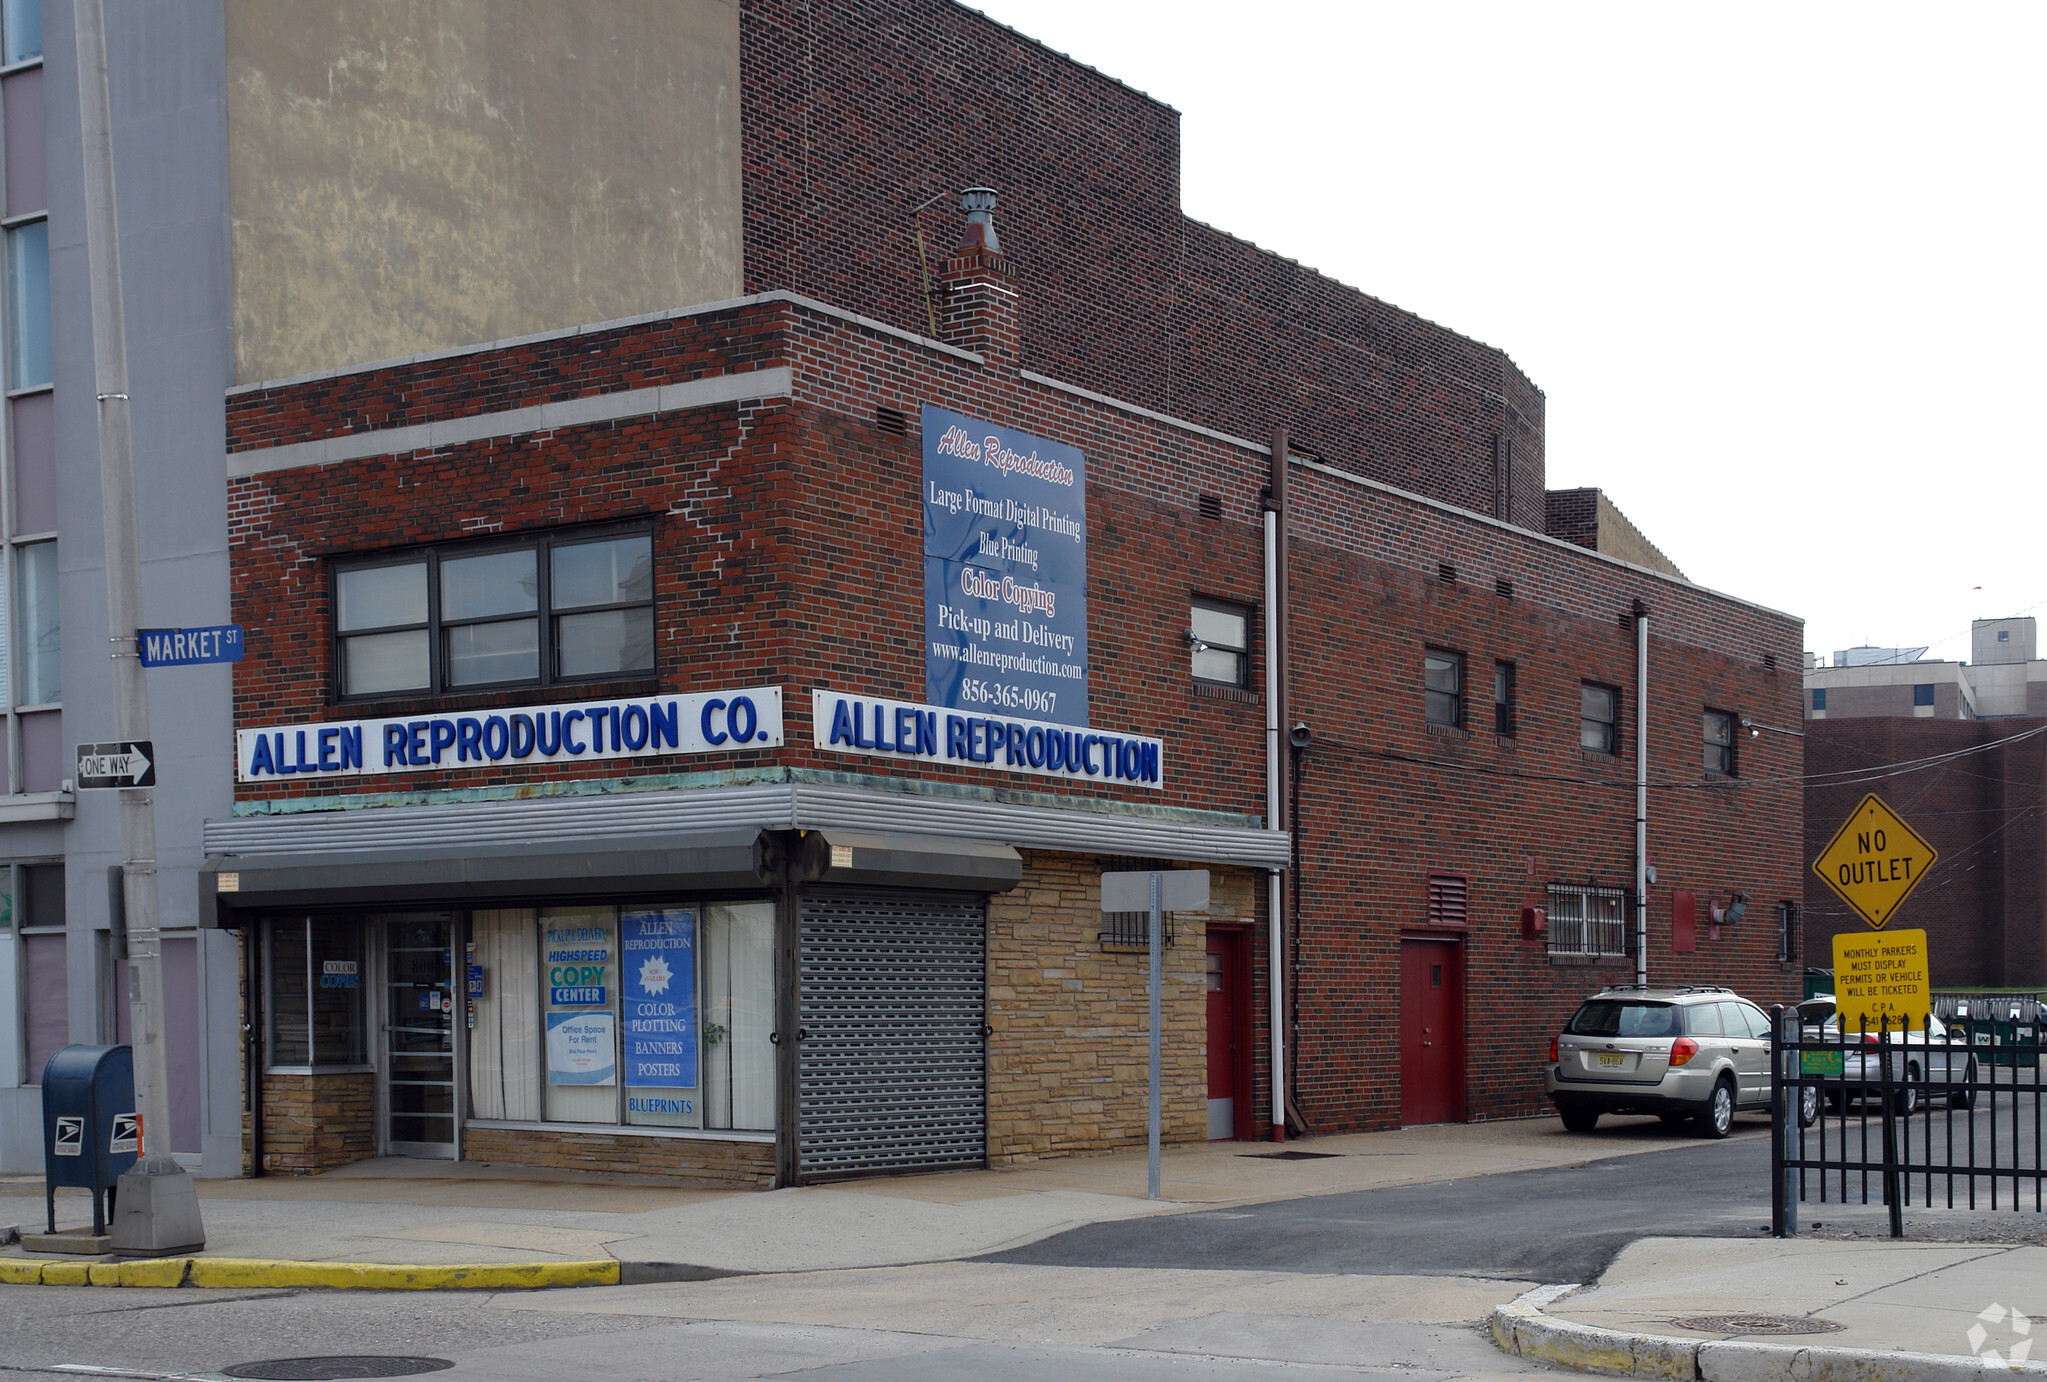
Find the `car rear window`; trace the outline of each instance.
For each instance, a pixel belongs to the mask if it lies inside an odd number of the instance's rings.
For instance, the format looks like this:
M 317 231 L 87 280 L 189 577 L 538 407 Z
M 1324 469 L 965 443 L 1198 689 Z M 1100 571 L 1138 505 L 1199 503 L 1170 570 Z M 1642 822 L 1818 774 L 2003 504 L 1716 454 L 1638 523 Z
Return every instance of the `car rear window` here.
M 1567 1029 L 1571 1034 L 1607 1037 L 1672 1037 L 1682 1034 L 1678 1010 L 1673 1004 L 1624 1000 L 1592 1000 L 1583 1004 L 1572 1019 Z

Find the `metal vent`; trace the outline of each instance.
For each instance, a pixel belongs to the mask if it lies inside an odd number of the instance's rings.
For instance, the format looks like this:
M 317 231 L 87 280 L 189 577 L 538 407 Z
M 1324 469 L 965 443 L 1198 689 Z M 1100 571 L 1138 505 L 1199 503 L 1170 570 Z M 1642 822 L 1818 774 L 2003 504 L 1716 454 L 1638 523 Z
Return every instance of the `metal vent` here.
M 906 1171 L 985 1166 L 986 967 L 986 902 L 977 895 L 864 891 L 809 893 L 803 898 L 799 952 L 797 1135 L 799 1178 L 808 1181 Z
M 906 435 L 908 428 L 908 419 L 905 413 L 897 409 L 885 406 L 878 406 L 876 410 L 876 425 L 881 431 L 896 435 Z
M 1506 578 L 1496 578 L 1495 585 L 1496 594 L 1504 598 L 1513 598 L 1514 588 L 1512 581 Z
M 1202 516 L 1207 519 L 1218 520 L 1222 519 L 1222 501 L 1218 495 L 1202 494 L 1199 498 L 1199 506 Z
M 1468 879 L 1462 875 L 1430 874 L 1427 881 L 1426 925 L 1433 926 L 1462 928 L 1468 926 Z
M 1451 563 L 1440 563 L 1438 569 L 1438 577 L 1440 582 L 1446 584 L 1454 584 L 1457 579 L 1457 568 Z
M 1764 653 L 1761 660 L 1763 668 L 1767 670 L 1774 670 L 1777 665 L 1777 656 L 1773 653 Z

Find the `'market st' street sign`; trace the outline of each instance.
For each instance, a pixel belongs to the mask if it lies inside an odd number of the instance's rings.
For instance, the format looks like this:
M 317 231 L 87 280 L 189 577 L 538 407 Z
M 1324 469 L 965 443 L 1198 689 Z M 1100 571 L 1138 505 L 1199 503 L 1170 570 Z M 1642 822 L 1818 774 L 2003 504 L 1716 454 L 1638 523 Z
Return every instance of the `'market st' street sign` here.
M 1815 862 L 1814 870 L 1870 927 L 1882 930 L 1937 860 L 1937 851 L 1873 793 L 1866 795 Z
M 243 628 L 238 624 L 176 629 L 140 629 L 137 634 L 141 665 L 148 667 L 198 665 L 213 663 L 238 663 L 243 659 L 244 649 Z
M 156 782 L 153 741 L 122 741 L 78 744 L 74 781 L 77 789 L 110 789 L 152 787 Z

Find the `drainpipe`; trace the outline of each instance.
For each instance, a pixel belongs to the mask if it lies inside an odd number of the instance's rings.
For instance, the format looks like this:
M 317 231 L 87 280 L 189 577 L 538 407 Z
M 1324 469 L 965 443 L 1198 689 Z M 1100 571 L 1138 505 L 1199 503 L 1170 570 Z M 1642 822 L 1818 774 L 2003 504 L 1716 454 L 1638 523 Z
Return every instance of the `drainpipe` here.
M 1269 827 L 1276 831 L 1290 827 L 1284 813 L 1284 764 L 1281 728 L 1285 721 L 1286 670 L 1285 529 L 1288 434 L 1284 428 L 1275 428 L 1271 440 L 1271 477 L 1264 517 L 1265 592 L 1268 682 L 1266 729 Z M 1268 933 L 1271 1051 L 1272 1137 L 1275 1142 L 1286 1141 L 1285 1112 L 1288 1100 L 1284 924 L 1286 879 L 1282 868 L 1275 867 L 1269 872 Z
M 1648 708 L 1648 673 L 1649 619 L 1646 605 L 1638 598 L 1633 603 L 1637 643 L 1637 726 L 1636 745 L 1637 763 L 1635 805 L 1635 919 L 1636 983 L 1646 985 L 1648 981 L 1647 936 L 1647 865 Z

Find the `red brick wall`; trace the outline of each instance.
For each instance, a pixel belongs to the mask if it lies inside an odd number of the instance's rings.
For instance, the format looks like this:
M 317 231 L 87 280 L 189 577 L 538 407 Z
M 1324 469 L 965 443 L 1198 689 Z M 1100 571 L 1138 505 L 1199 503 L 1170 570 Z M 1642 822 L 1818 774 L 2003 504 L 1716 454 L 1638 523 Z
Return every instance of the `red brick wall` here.
M 787 748 L 682 759 L 475 769 L 240 789 L 242 800 L 285 792 L 379 792 L 736 767 L 811 768 L 1263 816 L 1263 703 L 1199 696 L 1188 678 L 1184 632 L 1190 594 L 1261 604 L 1263 455 L 812 310 L 774 302 L 699 324 L 731 333 L 746 363 L 788 363 L 795 396 L 236 480 L 233 597 L 252 649 L 235 674 L 239 725 L 412 712 L 427 703 L 329 704 L 327 554 L 644 513 L 656 522 L 660 634 L 657 673 L 639 689 L 770 683 L 786 687 Z M 1793 621 L 1421 500 L 1296 466 L 1293 713 L 1315 728 L 1303 790 L 1301 1029 L 1296 1103 L 1317 1130 L 1386 1126 L 1399 1119 L 1398 936 L 1420 922 L 1423 879 L 1432 869 L 1470 875 L 1468 1069 L 1473 1116 L 1536 1112 L 1546 1040 L 1582 993 L 1628 968 L 1555 964 L 1519 939 L 1518 910 L 1550 881 L 1625 883 L 1632 877 L 1634 642 L 1619 620 L 1640 597 L 1652 613 L 1652 977 L 1729 983 L 1761 1002 L 1796 994 L 1796 966 L 1777 967 L 1771 903 L 1800 895 L 1798 739 L 1745 740 L 1740 781 L 1708 784 L 1700 767 L 1700 710 L 1711 705 L 1776 725 L 1798 724 L 1800 627 Z M 917 405 L 925 401 L 1073 443 L 1089 456 L 1092 720 L 1166 739 L 1166 791 L 1021 779 L 1000 772 L 820 754 L 810 747 L 807 689 L 814 684 L 919 700 L 924 691 Z M 1496 656 L 1518 662 L 1520 731 L 1511 743 L 1425 731 L 1420 683 L 1424 643 L 1463 650 L 1481 716 Z M 1750 919 L 1684 957 L 1669 954 L 1669 893 L 1749 893 Z M 245 446 L 277 417 L 351 407 L 349 385 L 325 381 L 235 399 L 231 435 Z M 419 365 L 420 382 L 488 376 L 516 400 L 544 385 L 546 349 L 521 345 L 472 362 Z M 1589 761 L 1577 749 L 1580 678 L 1623 687 L 1623 754 Z M 696 348 L 698 328 L 667 322 L 583 339 L 586 354 L 638 362 L 615 382 L 629 387 L 665 367 L 635 332 Z M 359 385 L 406 398 L 408 422 L 475 408 L 457 389 L 418 404 L 409 370 Z M 570 687 L 433 703 L 586 698 Z M 1257 1027 L 1266 1050 L 1265 955 L 1260 925 Z M 876 426 L 878 404 L 909 415 L 910 436 Z M 1270 1122 L 1265 1056 L 1259 1056 L 1260 1123 Z M 1201 516 L 1202 494 L 1219 499 L 1221 519 Z
M 1024 294 L 1022 366 L 1239 436 L 1263 440 L 1275 424 L 1291 425 L 1297 445 L 1337 465 L 1483 512 L 1493 513 L 1495 437 L 1512 440 L 1512 518 L 1539 531 L 1543 523 L 1545 402 L 1507 355 L 1181 214 L 1178 112 L 965 7 L 940 0 L 841 0 L 827 4 L 748 0 L 742 18 L 744 205 L 748 289 L 791 289 L 926 335 L 930 330 L 912 211 L 932 196 L 983 183 L 999 189 L 998 231 Z M 955 197 L 945 197 L 922 217 L 934 279 L 961 226 Z M 1313 214 L 1311 189 L 1273 189 Z
M 1886 926 L 1927 930 L 1932 983 L 1937 987 L 2047 986 L 2047 734 L 1990 748 L 1999 741 L 2047 728 L 2047 719 L 1964 721 L 1897 716 L 1806 722 L 1808 773 L 1826 776 L 1806 789 L 1804 843 L 1809 866 L 1866 794 L 1873 792 L 1939 851 L 1939 861 Z M 1830 969 L 1834 934 L 1867 934 L 1865 924 L 1808 868 L 1805 877 L 1805 928 L 1812 964 Z M 1982 750 L 1913 770 L 1895 766 L 1970 750 Z

